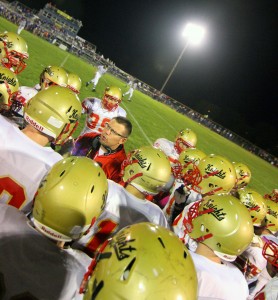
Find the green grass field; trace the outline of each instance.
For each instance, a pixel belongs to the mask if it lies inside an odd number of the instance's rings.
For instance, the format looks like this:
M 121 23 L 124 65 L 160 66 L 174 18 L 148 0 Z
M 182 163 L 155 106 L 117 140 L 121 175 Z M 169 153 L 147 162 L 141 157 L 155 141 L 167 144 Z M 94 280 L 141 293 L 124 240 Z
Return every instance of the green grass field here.
M 197 148 L 208 154 L 212 153 L 222 155 L 233 161 L 241 162 L 247 164 L 252 172 L 252 176 L 250 187 L 255 189 L 262 194 L 269 193 L 273 189 L 278 187 L 278 169 L 260 158 L 252 154 L 214 132 L 195 122 L 189 118 L 178 113 L 171 109 L 167 106 L 154 100 L 148 96 L 136 90 L 133 95 L 132 102 L 123 101 L 121 105 L 127 112 L 127 116 L 133 123 L 133 132 L 126 145 L 127 151 L 145 145 L 152 144 L 157 138 L 162 137 L 173 140 L 180 129 L 188 127 L 195 131 L 198 136 Z M 28 65 L 25 71 L 18 76 L 20 85 L 33 86 L 39 81 L 39 75 L 44 67 L 50 65 L 60 65 L 69 71 L 77 73 L 81 77 L 83 84 L 80 95 L 80 101 L 88 96 L 96 96 L 101 98 L 105 87 L 108 85 L 118 85 L 124 92 L 129 88 L 121 80 L 107 73 L 101 78 L 95 93 L 92 93 L 90 89 L 85 87 L 84 83 L 93 77 L 94 73 L 95 67 L 73 55 L 43 40 L 24 30 L 20 35 L 27 41 L 29 48 L 29 56 Z M 0 17 L 0 31 L 11 31 L 16 32 L 17 26 Z M 76 137 L 80 131 L 84 123 L 84 116 L 75 135 Z

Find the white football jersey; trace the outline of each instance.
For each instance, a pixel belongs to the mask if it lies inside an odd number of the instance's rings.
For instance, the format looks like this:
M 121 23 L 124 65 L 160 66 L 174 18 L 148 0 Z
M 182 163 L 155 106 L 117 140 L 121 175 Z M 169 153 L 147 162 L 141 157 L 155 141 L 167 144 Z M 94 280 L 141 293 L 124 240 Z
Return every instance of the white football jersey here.
M 102 107 L 102 104 L 100 99 L 96 98 L 85 98 L 82 103 L 82 112 L 87 115 L 85 125 L 80 135 L 91 132 L 96 132 L 101 133 L 104 127 L 105 123 L 110 121 L 113 118 L 117 116 L 121 116 L 126 117 L 126 111 L 122 108 L 118 106 L 114 111 L 110 111 Z
M 23 117 L 23 109 L 24 107 L 31 98 L 35 96 L 38 92 L 38 90 L 34 88 L 26 86 L 20 86 L 17 94 L 16 99 L 17 100 L 23 105 L 19 111 L 17 111 L 18 114 Z
M 10 123 L 7 119 L 0 115 L 0 199 L 0 203 L 6 203 L 16 207 L 26 213 L 30 212 L 34 196 L 42 179 L 54 164 L 58 161 L 62 159 L 62 156 L 49 147 L 43 147 L 33 141 L 19 130 L 14 124 Z
M 24 299 L 32 296 L 36 299 L 51 299 L 68 300 L 73 299 L 78 289 L 89 264 L 91 260 L 88 256 L 86 259 L 84 253 L 80 254 L 74 250 L 65 250 L 58 248 L 56 244 L 32 227 L 29 220 L 22 212 L 11 206 L 0 203 L 0 255 L 1 277 L 1 300 L 7 300 L 13 298 L 20 299 Z
M 268 281 L 265 286 L 261 291 L 257 293 L 255 297 L 249 298 L 247 299 L 262 300 L 278 300 L 278 276 L 275 276 Z
M 262 252 L 262 248 L 257 246 L 253 246 L 252 244 L 242 253 L 241 257 L 245 258 L 247 266 L 246 266 L 248 270 L 246 272 L 245 277 L 249 285 L 250 284 L 257 280 L 260 275 L 260 274 L 265 267 L 266 269 L 267 262 L 265 258 L 263 257 Z
M 154 147 L 160 149 L 169 157 L 170 161 L 175 160 L 177 160 L 179 157 L 179 155 L 174 146 L 174 142 L 168 140 L 164 138 L 160 138 L 156 140 L 153 145 Z
M 195 253 L 194 252 L 190 252 L 192 258 L 197 272 L 198 282 L 198 299 L 200 300 L 204 299 L 225 300 L 246 300 L 248 296 L 248 286 L 246 281 L 242 273 L 235 266 L 230 263 L 225 261 L 221 264 L 214 262 L 203 256 Z
M 161 209 L 155 204 L 147 200 L 139 199 L 130 193 L 120 185 L 108 179 L 108 194 L 106 206 L 103 212 L 97 220 L 97 222 L 90 228 L 89 232 L 80 239 L 77 243 L 83 247 L 88 247 L 93 252 L 98 248 L 100 244 L 124 227 L 133 224 L 143 222 L 150 222 L 164 227 L 169 228 L 168 223 Z
M 98 66 L 97 72 L 101 75 L 105 74 L 107 71 L 106 67 L 105 69 L 104 66 L 100 65 L 101 66 Z

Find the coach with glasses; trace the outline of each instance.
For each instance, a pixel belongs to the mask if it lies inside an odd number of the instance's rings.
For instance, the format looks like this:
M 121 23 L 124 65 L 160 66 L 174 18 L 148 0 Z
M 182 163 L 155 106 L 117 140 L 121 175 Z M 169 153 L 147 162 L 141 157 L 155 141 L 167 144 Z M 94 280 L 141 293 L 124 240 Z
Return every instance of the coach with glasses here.
M 75 156 L 86 156 L 94 160 L 101 166 L 105 173 L 108 179 L 110 179 L 116 182 L 120 182 L 121 178 L 120 171 L 121 173 L 121 165 L 126 156 L 124 145 L 132 131 L 132 124 L 127 118 L 120 116 L 112 118 L 109 122 L 108 121 L 105 125 L 101 134 L 94 132 L 88 133 L 81 136 L 75 141 L 74 147 L 71 154 Z

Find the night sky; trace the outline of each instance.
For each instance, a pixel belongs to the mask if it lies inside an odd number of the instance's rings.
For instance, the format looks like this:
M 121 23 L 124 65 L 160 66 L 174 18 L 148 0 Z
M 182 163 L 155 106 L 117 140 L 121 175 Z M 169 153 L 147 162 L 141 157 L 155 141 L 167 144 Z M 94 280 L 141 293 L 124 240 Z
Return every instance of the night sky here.
M 74 1 L 58 0 L 51 3 L 84 23 L 78 35 L 88 40 L 97 46 L 97 51 L 113 61 L 121 69 L 155 88 L 160 89 L 181 52 L 185 42 L 181 34 L 186 22 L 194 22 L 206 26 L 207 33 L 204 43 L 197 48 L 188 48 L 182 58 L 165 88 L 164 93 L 203 114 L 208 114 L 210 118 L 242 136 L 278 157 L 277 133 L 278 129 L 277 120 L 277 70 L 278 20 L 277 16 L 278 8 L 278 0 L 174 0 L 170 1 L 162 0 L 121 1 L 109 0 L 84 0 Z M 40 9 L 49 1 L 33 0 L 22 0 L 21 2 L 30 7 Z

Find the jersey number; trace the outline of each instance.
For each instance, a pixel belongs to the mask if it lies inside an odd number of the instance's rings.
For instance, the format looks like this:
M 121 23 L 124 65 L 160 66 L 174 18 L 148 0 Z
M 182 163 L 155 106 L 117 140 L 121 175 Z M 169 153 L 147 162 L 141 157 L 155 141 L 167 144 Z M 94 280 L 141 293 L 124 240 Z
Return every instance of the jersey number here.
M 0 180 L 0 199 L 4 199 L 4 203 L 6 203 L 19 209 L 22 206 L 26 199 L 26 196 L 24 187 L 22 186 L 17 182 L 13 179 L 9 177 L 1 177 Z
M 98 223 L 98 227 L 99 229 L 94 235 L 87 245 L 87 247 L 90 251 L 95 252 L 98 248 L 111 234 L 114 231 L 118 224 L 110 220 L 103 220 Z
M 100 132 L 102 132 L 102 130 L 104 127 L 106 122 L 108 122 L 111 120 L 108 118 L 104 118 L 101 123 L 102 124 L 99 124 L 100 118 L 101 117 L 97 114 L 93 113 L 92 114 L 91 113 L 89 117 L 91 121 L 87 122 L 87 126 L 91 129 L 96 129 Z

